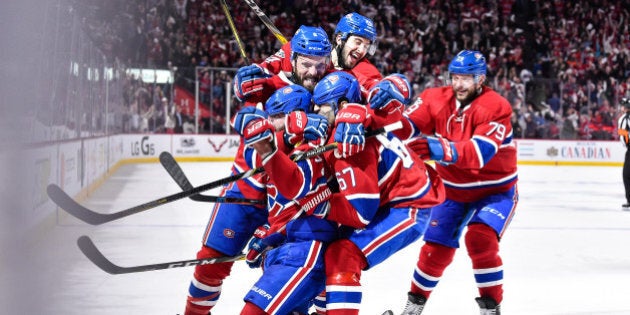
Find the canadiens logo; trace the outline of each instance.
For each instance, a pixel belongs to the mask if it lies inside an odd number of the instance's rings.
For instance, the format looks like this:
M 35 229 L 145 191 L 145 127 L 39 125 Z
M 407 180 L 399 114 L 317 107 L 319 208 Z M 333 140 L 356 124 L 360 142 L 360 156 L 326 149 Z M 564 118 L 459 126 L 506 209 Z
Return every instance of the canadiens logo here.
M 430 222 L 430 226 L 435 227 L 438 225 L 438 221 L 437 220 L 433 220 Z
M 270 63 L 281 62 L 284 58 L 285 60 L 285 52 L 281 49 L 272 55 L 268 56 L 265 60 L 266 63 Z
M 337 75 L 331 75 L 333 76 L 328 76 L 328 79 L 332 84 L 333 85 L 339 80 L 339 76 Z
M 227 228 L 223 230 L 223 235 L 228 238 L 234 238 L 235 234 L 236 233 L 232 230 Z
M 227 143 L 228 139 L 226 139 L 218 145 L 216 145 L 209 137 L 208 139 L 208 143 L 212 146 L 215 151 L 215 152 L 219 152 L 223 146 Z

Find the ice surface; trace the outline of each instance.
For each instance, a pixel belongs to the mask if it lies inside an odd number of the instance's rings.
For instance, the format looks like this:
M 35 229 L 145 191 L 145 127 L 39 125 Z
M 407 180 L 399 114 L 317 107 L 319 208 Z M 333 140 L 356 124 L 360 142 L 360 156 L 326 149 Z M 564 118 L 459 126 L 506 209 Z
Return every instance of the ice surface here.
M 503 314 L 630 314 L 630 212 L 623 212 L 620 207 L 624 201 L 620 167 L 520 166 L 519 183 L 520 200 L 516 214 L 501 243 L 501 251 L 505 269 Z M 53 233 L 48 235 L 27 254 L 22 273 L 16 272 L 14 278 L 5 274 L 5 280 L 17 280 L 22 284 L 4 298 L 20 306 L 19 310 L 31 314 L 182 314 L 187 290 L 193 271 L 191 267 L 123 275 L 110 275 L 102 271 L 85 258 L 75 244 L 80 235 L 89 235 L 106 256 L 115 263 L 124 266 L 156 263 L 194 258 L 212 205 L 186 199 L 174 202 L 102 226 L 88 226 L 59 209 Z M 103 212 L 120 210 L 180 191 L 160 165 L 156 164 L 124 165 L 82 204 Z M 422 242 L 418 241 L 362 276 L 363 294 L 361 314 L 380 315 L 384 310 L 391 309 L 398 314 L 404 306 L 412 272 Z M 477 295 L 470 263 L 465 248 L 461 248 L 426 306 L 424 314 L 479 314 L 474 299 Z M 223 287 L 223 294 L 212 314 L 239 314 L 243 296 L 259 275 L 260 271 L 249 269 L 245 263 L 237 262 Z M 195 186 L 229 175 L 229 163 L 180 163 Z

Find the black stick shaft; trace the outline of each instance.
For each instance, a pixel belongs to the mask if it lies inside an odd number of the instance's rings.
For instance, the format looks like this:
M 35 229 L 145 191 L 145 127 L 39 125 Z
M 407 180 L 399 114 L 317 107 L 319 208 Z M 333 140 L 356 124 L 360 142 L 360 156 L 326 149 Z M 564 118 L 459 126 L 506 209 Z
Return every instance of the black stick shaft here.
M 77 239 L 77 245 L 86 257 L 101 269 L 110 274 L 122 274 L 169 269 L 183 267 L 187 267 L 199 265 L 211 264 L 236 261 L 244 259 L 244 254 L 232 257 L 222 257 L 203 259 L 197 259 L 174 261 L 162 263 L 124 267 L 115 264 L 105 257 L 88 236 L 82 236 Z
M 168 152 L 165 151 L 160 154 L 159 159 L 160 163 L 182 190 L 186 191 L 194 188 L 181 168 L 173 156 Z M 265 200 L 244 198 L 216 196 L 197 194 L 188 197 L 192 200 L 202 202 L 228 203 L 255 204 L 262 205 L 266 204 Z

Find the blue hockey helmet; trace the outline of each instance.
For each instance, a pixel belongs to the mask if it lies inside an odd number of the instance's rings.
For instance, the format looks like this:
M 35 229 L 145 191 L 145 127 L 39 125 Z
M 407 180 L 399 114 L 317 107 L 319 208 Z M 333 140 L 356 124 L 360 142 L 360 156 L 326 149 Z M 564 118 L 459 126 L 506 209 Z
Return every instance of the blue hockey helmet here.
M 291 40 L 292 60 L 296 53 L 301 55 L 316 56 L 329 56 L 332 49 L 332 46 L 325 31 L 320 27 L 307 26 L 301 25 Z
M 310 111 L 312 96 L 310 92 L 305 88 L 296 84 L 283 87 L 274 92 L 265 103 L 265 112 L 270 116 L 281 114 L 287 114 L 295 110 Z
M 313 104 L 320 105 L 328 104 L 332 106 L 335 113 L 336 113 L 339 107 L 339 102 L 345 100 L 351 103 L 356 103 L 361 101 L 361 88 L 356 78 L 347 72 L 343 71 L 337 71 L 329 74 L 322 78 L 315 87 L 313 93 Z
M 346 40 L 350 35 L 354 35 L 358 36 L 363 37 L 373 42 L 376 40 L 377 33 L 374 22 L 369 18 L 359 14 L 355 12 L 346 15 L 341 18 L 338 23 L 335 30 L 335 34 L 341 34 L 342 40 Z
M 456 55 L 450 63 L 448 67 L 448 71 L 452 74 L 475 75 L 486 75 L 487 66 L 485 58 L 482 53 L 478 51 L 466 50 L 462 50 Z

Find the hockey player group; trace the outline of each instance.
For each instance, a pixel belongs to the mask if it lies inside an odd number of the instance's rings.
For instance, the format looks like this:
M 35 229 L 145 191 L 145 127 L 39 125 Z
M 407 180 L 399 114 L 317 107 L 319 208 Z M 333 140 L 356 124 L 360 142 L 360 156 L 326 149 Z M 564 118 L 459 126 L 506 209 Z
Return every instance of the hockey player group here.
M 462 233 L 471 260 L 479 295 L 476 299 L 482 314 L 500 314 L 503 274 L 499 242 L 513 215 L 518 201 L 516 153 L 512 140 L 511 107 L 507 101 L 485 85 L 486 65 L 484 56 L 478 51 L 463 50 L 454 57 L 449 66 L 451 85 L 427 89 L 413 101 L 409 81 L 401 73 L 382 76 L 366 57 L 376 46 L 376 29 L 370 18 L 351 12 L 340 19 L 331 40 L 320 27 L 301 26 L 289 42 L 262 63 L 245 66 L 238 70 L 234 79 L 234 93 L 245 105 L 235 116 L 232 124 L 242 137 L 232 170 L 236 174 L 262 166 L 266 172 L 223 186 L 222 196 L 268 200 L 266 205 L 215 203 L 197 258 L 236 256 L 245 250 L 250 268 L 260 267 L 263 273 L 245 296 L 241 314 L 308 314 L 310 310 L 322 315 L 358 314 L 361 301 L 361 274 L 423 237 L 423 243 L 414 269 L 410 264 L 410 287 L 403 315 L 420 314 L 443 273 L 453 258 Z M 197 265 L 189 289 L 185 314 L 208 314 L 220 299 L 222 282 L 229 276 L 233 262 Z M 332 143 L 334 149 L 304 160 L 295 161 L 293 157 L 310 149 Z M 402 123 L 402 127 L 389 132 L 377 132 L 394 123 Z

